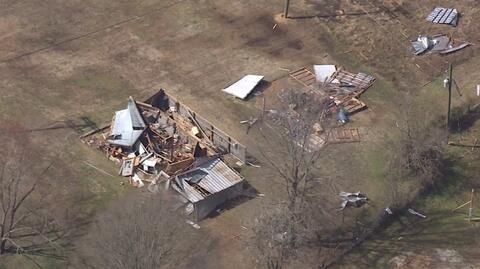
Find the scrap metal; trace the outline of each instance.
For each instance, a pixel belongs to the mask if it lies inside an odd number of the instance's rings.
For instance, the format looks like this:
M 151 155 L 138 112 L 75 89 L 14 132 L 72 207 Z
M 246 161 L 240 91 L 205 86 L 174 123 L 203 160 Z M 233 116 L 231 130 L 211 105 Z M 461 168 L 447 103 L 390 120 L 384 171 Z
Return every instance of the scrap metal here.
M 357 207 L 357 208 L 361 207 L 366 203 L 368 202 L 368 198 L 363 194 L 359 192 L 354 193 L 344 192 L 343 191 L 339 193 L 339 195 L 343 201 L 342 201 L 339 211 L 343 210 L 347 207 Z
M 462 49 L 466 47 L 471 45 L 471 43 L 463 41 L 456 45 L 455 41 L 451 39 L 451 38 L 444 34 L 439 34 L 431 37 L 426 35 L 419 35 L 416 40 L 410 41 L 413 48 L 413 53 L 416 55 L 420 55 L 429 52 L 437 52 L 441 54 L 446 54 L 454 52 Z
M 426 20 L 434 23 L 443 24 L 448 24 L 453 26 L 457 26 L 459 15 L 457 9 L 438 7 L 437 7 L 427 16 Z

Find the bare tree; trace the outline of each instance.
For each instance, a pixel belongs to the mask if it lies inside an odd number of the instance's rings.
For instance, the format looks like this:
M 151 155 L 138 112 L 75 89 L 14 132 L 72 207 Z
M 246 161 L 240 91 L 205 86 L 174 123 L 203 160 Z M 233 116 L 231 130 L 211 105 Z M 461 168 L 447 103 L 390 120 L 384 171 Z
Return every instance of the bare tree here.
M 415 111 L 411 104 L 405 113 L 402 121 L 396 123 L 397 127 L 400 132 L 398 136 L 391 142 L 394 147 L 394 154 L 390 168 L 397 172 L 399 176 L 407 178 L 412 177 L 421 178 L 423 184 L 428 185 L 434 184 L 435 179 L 442 174 L 441 170 L 443 158 L 442 144 L 445 139 L 445 134 L 443 130 L 434 126 L 435 122 L 428 118 L 426 114 L 419 111 Z
M 103 212 L 98 217 L 91 227 L 90 232 L 79 245 L 82 268 L 88 267 L 93 268 L 113 268 L 117 269 L 146 268 L 178 268 L 191 257 L 199 253 L 204 253 L 199 245 L 208 241 L 205 230 L 197 230 L 185 222 L 185 218 L 168 206 L 176 201 L 164 200 L 165 197 L 174 198 L 166 193 L 154 195 L 136 192 L 123 195 Z
M 316 176 L 318 171 L 317 163 L 325 145 L 325 140 L 328 135 L 324 130 L 326 126 L 325 116 L 327 103 L 307 93 L 298 93 L 298 91 L 287 91 L 281 96 L 285 105 L 284 110 L 271 114 L 264 121 L 261 133 L 265 141 L 260 149 L 263 159 L 274 171 L 279 183 L 284 187 L 286 194 L 285 202 L 281 207 L 259 217 L 254 229 L 254 243 L 269 267 L 280 268 L 296 251 L 301 245 L 315 237 L 315 232 L 317 228 L 312 225 L 312 213 L 325 212 L 316 205 L 312 206 L 308 201 L 313 187 L 318 187 L 320 179 Z M 271 123 L 277 124 L 277 128 L 269 128 Z M 270 151 L 266 149 L 275 149 Z
M 409 182 L 416 181 L 414 185 L 416 190 L 421 190 L 426 187 L 433 186 L 442 178 L 443 174 L 444 158 L 442 145 L 446 139 L 446 135 L 445 131 L 437 126 L 434 118 L 430 117 L 429 113 L 416 106 L 411 99 L 407 96 L 402 114 L 397 119 L 394 123 L 398 132 L 394 132 L 387 137 L 386 141 L 386 147 L 390 148 L 391 156 L 389 156 L 388 169 L 385 176 L 389 181 L 389 187 L 392 207 L 403 207 L 411 199 L 418 193 L 401 187 Z
M 76 217 L 72 217 L 67 211 L 71 209 L 69 201 L 62 199 L 62 195 L 58 195 L 57 190 L 48 179 L 53 174 L 52 169 L 56 164 L 54 160 L 47 158 L 39 158 L 40 154 L 30 142 L 20 126 L 4 124 L 6 132 L 0 134 L 0 146 L 6 154 L 0 155 L 0 256 L 20 254 L 40 267 L 35 257 L 41 256 L 58 259 L 66 259 L 65 247 L 69 244 L 68 239 L 75 234 Z

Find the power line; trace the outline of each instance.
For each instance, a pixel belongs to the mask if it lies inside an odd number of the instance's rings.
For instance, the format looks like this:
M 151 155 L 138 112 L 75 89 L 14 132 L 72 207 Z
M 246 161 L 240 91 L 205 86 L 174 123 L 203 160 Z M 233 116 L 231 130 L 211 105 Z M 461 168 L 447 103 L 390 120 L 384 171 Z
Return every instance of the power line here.
M 361 6 L 360 7 L 366 14 L 368 16 L 379 26 L 383 29 L 382 33 L 386 36 L 387 36 L 392 33 L 392 32 L 380 23 L 372 16 Z M 417 57 L 416 59 L 417 59 L 423 62 L 435 72 L 433 73 L 442 72 L 443 72 L 443 68 L 434 66 L 428 61 L 426 59 Z M 375 8 L 379 8 L 373 4 L 368 0 L 365 1 L 370 5 Z M 399 44 L 407 49 L 410 49 L 410 47 L 400 42 Z M 408 38 L 402 35 L 400 38 L 409 42 Z M 442 60 L 446 65 L 447 63 L 446 61 L 442 59 Z M 405 31 L 405 27 L 401 30 Z
M 76 40 L 82 39 L 114 27 L 117 27 L 124 24 L 135 21 L 156 13 L 160 12 L 189 0 L 178 0 L 172 3 L 139 15 L 128 18 L 118 22 L 114 23 L 80 35 L 60 41 L 53 44 L 49 45 L 36 49 L 10 57 L 0 60 L 0 63 L 4 63 L 14 61 L 49 49 L 72 42 Z

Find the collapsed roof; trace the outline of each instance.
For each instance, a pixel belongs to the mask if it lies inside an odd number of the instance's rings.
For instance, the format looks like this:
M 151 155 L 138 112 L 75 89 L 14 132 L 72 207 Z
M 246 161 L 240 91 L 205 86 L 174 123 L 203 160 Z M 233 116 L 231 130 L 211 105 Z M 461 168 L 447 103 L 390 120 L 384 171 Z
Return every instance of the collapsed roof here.
M 146 129 L 146 125 L 141 114 L 140 113 L 134 100 L 131 96 L 128 102 L 127 109 L 122 110 L 115 112 L 115 116 L 111 130 L 111 133 L 107 141 L 111 144 L 114 145 L 126 147 L 132 147 Z
M 227 189 L 243 181 L 243 177 L 239 175 L 236 171 L 231 168 L 223 161 L 219 158 L 212 158 L 214 159 L 209 159 L 202 163 L 198 164 L 196 168 L 179 175 L 175 179 L 176 187 L 175 189 L 179 192 L 188 200 L 192 203 L 198 202 L 208 197 L 209 196 Z

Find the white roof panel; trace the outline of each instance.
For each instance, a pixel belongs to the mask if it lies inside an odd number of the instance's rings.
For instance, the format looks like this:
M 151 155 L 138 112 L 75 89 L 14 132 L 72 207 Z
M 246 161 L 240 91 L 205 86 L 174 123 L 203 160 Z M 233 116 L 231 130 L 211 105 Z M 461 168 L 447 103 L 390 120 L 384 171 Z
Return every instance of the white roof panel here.
M 340 82 L 336 79 L 331 80 L 333 81 L 329 81 L 330 78 L 337 70 L 335 65 L 315 65 L 313 66 L 317 82 L 321 82 L 322 83 L 327 82 L 338 83 Z
M 248 75 L 246 76 L 245 76 L 241 79 L 228 87 L 222 90 L 223 91 L 241 99 L 245 99 L 248 95 L 258 84 L 264 77 L 265 76 L 255 75 Z

